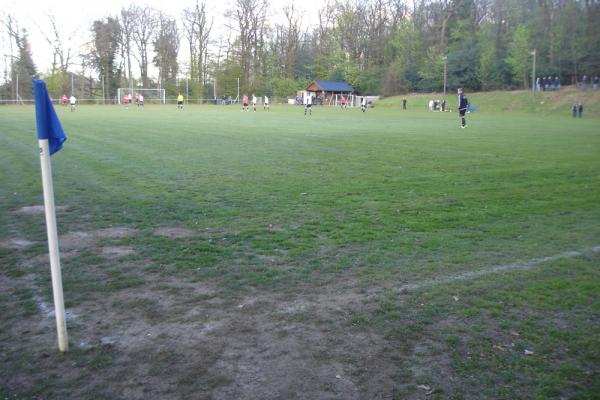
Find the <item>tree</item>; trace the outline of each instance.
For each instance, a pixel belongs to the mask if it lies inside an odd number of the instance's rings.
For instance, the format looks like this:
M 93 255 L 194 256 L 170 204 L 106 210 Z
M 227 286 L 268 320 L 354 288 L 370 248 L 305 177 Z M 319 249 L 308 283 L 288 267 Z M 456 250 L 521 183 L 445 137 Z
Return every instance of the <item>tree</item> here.
M 206 5 L 204 2 L 200 3 L 197 1 L 194 8 L 183 10 L 183 27 L 189 46 L 190 57 L 189 70 L 190 77 L 192 81 L 192 91 L 195 92 L 204 84 L 206 74 L 207 52 L 211 30 L 212 30 L 213 20 L 209 21 L 206 10 Z
M 160 13 L 159 20 L 159 32 L 154 42 L 154 48 L 155 56 L 153 60 L 154 64 L 159 70 L 159 83 L 161 88 L 167 88 L 170 83 L 173 91 L 177 90 L 174 86 L 178 71 L 177 55 L 179 51 L 180 41 L 176 21 L 171 19 Z
M 132 74 L 132 64 L 131 60 L 132 56 L 132 49 L 133 33 L 136 22 L 136 11 L 133 5 L 127 9 L 122 9 L 120 22 L 121 24 L 121 30 L 120 45 L 123 55 L 123 59 L 126 63 L 126 74 L 128 82 L 128 86 L 133 87 Z
M 286 25 L 278 25 L 275 27 L 274 52 L 277 56 L 277 63 L 283 72 L 283 77 L 287 79 L 295 79 L 296 64 L 298 59 L 298 54 L 300 42 L 300 28 L 301 20 L 297 13 L 293 3 L 283 7 L 283 11 L 286 21 Z
M 230 10 L 227 15 L 234 23 L 238 31 L 237 48 L 237 54 L 241 70 L 240 84 L 245 91 L 249 91 L 256 83 L 256 79 L 260 74 L 261 61 L 260 57 L 264 48 L 264 33 L 266 18 L 267 4 L 266 0 L 236 0 L 234 9 Z
M 130 9 L 133 14 L 135 22 L 132 37 L 138 51 L 135 56 L 137 59 L 139 65 L 142 84 L 145 88 L 149 85 L 148 72 L 148 66 L 149 62 L 148 57 L 148 46 L 152 43 L 152 39 L 158 25 L 158 20 L 155 10 L 149 7 L 142 8 L 137 6 L 130 7 Z
M 24 28 L 16 39 L 16 41 L 18 52 L 18 58 L 13 67 L 13 75 L 19 82 L 17 97 L 17 99 L 30 97 L 33 90 L 32 80 L 38 78 L 37 69 L 33 61 L 30 44 L 29 44 L 27 31 Z
M 118 53 L 121 33 L 120 30 L 120 25 L 116 17 L 106 17 L 105 19 L 94 21 L 92 25 L 92 50 L 90 55 L 92 63 L 98 70 L 103 79 L 104 89 L 104 96 L 112 96 L 111 87 L 115 87 L 119 82 L 119 72 L 116 66 L 116 57 Z
M 520 26 L 514 30 L 509 48 L 509 56 L 506 62 L 511 66 L 514 79 L 523 84 L 523 88 L 527 88 L 529 81 L 529 64 L 531 48 L 529 33 L 526 27 Z

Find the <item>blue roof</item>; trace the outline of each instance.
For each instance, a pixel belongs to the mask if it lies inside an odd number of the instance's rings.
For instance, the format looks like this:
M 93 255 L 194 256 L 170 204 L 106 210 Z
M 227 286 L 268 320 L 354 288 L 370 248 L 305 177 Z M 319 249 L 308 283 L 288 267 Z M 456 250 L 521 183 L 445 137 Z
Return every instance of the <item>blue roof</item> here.
M 344 81 L 333 81 L 321 80 L 317 80 L 313 82 L 318 85 L 320 89 L 324 91 L 341 92 L 353 92 L 354 90 L 351 85 Z

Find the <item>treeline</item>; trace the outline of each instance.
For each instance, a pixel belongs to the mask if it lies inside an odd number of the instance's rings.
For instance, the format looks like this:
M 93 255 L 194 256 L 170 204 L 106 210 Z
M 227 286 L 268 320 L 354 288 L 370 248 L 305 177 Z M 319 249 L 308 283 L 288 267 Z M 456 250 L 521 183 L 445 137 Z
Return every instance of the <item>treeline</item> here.
M 236 0 L 232 9 L 227 11 L 225 26 L 215 27 L 204 1 L 174 17 L 150 8 L 131 5 L 119 14 L 96 19 L 90 28 L 90 41 L 87 50 L 76 55 L 65 47 L 57 30 L 46 35 L 55 52 L 51 70 L 44 73 L 53 92 L 69 92 L 72 83 L 68 76 L 76 76 L 82 91 L 93 95 L 114 96 L 118 87 L 165 87 L 170 95 L 187 91 L 191 97 L 236 96 L 238 84 L 241 92 L 267 94 L 277 97 L 290 96 L 314 79 L 347 80 L 359 93 L 391 95 L 412 91 L 438 91 L 443 89 L 445 68 L 448 88 L 464 87 L 470 90 L 482 90 L 524 88 L 530 84 L 533 64 L 532 51 L 536 52 L 536 74 L 540 76 L 559 76 L 564 85 L 575 82 L 583 75 L 600 74 L 600 1 L 593 0 L 329 0 L 320 7 L 316 21 L 304 20 L 292 0 L 282 11 L 283 23 L 267 20 L 268 0 Z M 25 30 L 19 30 L 12 19 L 4 22 L 15 50 L 9 76 L 4 87 L 4 97 L 13 89 L 17 72 L 23 77 L 36 75 Z M 152 77 L 148 74 L 151 65 L 159 72 Z M 183 60 L 180 53 L 184 47 L 187 60 Z M 19 92 L 28 93 L 25 86 Z

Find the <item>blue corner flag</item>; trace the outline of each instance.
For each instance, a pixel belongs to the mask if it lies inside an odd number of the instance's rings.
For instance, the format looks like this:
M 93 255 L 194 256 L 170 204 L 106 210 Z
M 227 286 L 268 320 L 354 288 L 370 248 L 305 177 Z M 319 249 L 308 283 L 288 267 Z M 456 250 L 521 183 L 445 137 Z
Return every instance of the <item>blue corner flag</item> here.
M 49 145 L 49 151 L 50 155 L 62 149 L 63 144 L 67 139 L 56 113 L 47 91 L 45 81 L 41 80 L 33 80 L 35 104 L 37 135 L 38 139 L 48 139 Z

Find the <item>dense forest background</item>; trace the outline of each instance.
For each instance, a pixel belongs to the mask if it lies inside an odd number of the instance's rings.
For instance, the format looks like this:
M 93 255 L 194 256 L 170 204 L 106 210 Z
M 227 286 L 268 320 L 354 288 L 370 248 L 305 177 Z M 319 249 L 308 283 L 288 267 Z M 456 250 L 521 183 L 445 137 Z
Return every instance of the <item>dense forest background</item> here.
M 31 78 L 44 77 L 53 96 L 73 91 L 81 98 L 114 98 L 118 87 L 166 88 L 168 97 L 184 91 L 192 99 L 226 95 L 236 97 L 239 86 L 241 92 L 283 97 L 290 96 L 314 79 L 347 80 L 359 94 L 392 95 L 415 91 L 439 91 L 443 89 L 445 67 L 448 88 L 464 87 L 471 91 L 524 88 L 531 84 L 534 49 L 537 76 L 558 76 L 565 85 L 600 73 L 600 0 L 332 0 L 321 3 L 317 21 L 304 21 L 292 1 L 282 9 L 284 20 L 276 23 L 267 19 L 268 0 L 236 0 L 234 6 L 226 12 L 226 26 L 216 26 L 203 1 L 173 17 L 158 10 L 133 4 L 123 9 L 120 14 L 98 17 L 89 28 L 90 41 L 83 50 L 69 48 L 57 28 L 44 34 L 54 54 L 50 70 L 39 71 L 34 64 L 27 32 L 11 15 L 2 18 L 2 32 L 10 43 L 10 65 L 4 72 L 4 83 L 0 88 L 1 99 L 31 98 Z

